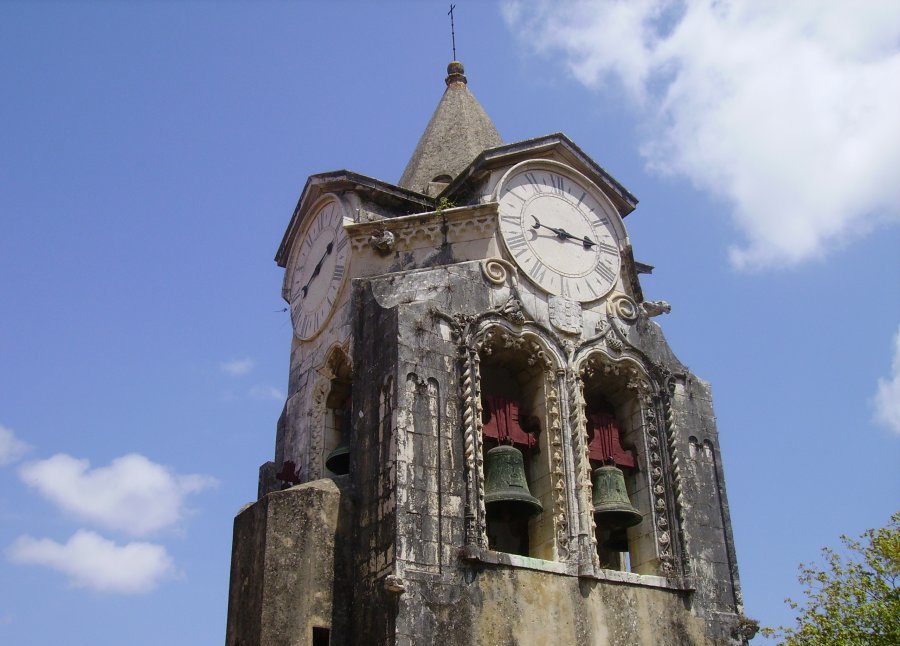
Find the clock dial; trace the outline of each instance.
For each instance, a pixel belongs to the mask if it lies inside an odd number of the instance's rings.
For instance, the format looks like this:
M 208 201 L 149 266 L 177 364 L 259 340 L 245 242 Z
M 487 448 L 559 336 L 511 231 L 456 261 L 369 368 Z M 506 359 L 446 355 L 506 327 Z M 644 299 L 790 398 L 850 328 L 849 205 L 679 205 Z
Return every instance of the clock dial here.
M 621 263 L 619 244 L 624 235 L 618 216 L 589 183 L 548 164 L 516 171 L 504 180 L 498 194 L 500 206 L 500 232 L 508 251 L 522 272 L 541 289 L 580 302 L 596 300 L 607 294 L 616 283 Z
M 312 338 L 320 331 L 331 315 L 340 289 L 345 280 L 349 250 L 349 240 L 344 229 L 343 209 L 337 200 L 332 199 L 316 209 L 306 228 L 292 267 L 290 286 L 290 306 L 295 335 L 304 340 Z

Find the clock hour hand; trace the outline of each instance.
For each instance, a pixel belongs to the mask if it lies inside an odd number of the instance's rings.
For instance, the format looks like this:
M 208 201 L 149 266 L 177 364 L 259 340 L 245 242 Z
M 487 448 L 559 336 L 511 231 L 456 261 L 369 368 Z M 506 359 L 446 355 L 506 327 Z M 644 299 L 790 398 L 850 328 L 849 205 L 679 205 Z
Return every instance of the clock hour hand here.
M 318 262 L 305 286 L 301 289 L 302 297 L 305 298 L 308 292 L 308 287 L 319 274 L 323 264 L 328 255 L 332 254 L 333 248 L 333 242 L 329 242 L 325 252 L 322 257 Z
M 531 216 L 535 223 L 532 227 L 534 229 L 544 228 L 553 232 L 561 239 L 567 240 L 569 239 L 578 241 L 588 248 L 597 244 L 586 236 L 580 238 L 568 232 L 564 229 L 545 225 L 539 222 L 535 215 Z

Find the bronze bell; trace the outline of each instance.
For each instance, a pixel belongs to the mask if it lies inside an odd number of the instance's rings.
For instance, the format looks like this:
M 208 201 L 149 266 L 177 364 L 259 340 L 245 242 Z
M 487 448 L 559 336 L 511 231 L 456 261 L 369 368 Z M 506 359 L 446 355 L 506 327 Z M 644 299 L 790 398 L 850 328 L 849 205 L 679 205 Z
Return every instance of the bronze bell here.
M 328 470 L 337 475 L 344 475 L 349 473 L 349 455 L 350 453 L 349 440 L 351 421 L 350 410 L 349 407 L 344 410 L 340 434 L 340 443 L 326 456 L 325 465 Z
M 336 475 L 343 475 L 349 473 L 349 458 L 350 448 L 347 439 L 342 439 L 340 444 L 327 455 L 325 463 L 326 468 Z
M 603 544 L 606 549 L 615 552 L 625 552 L 629 551 L 628 537 L 625 528 L 620 528 L 612 531 L 609 536 Z
M 541 513 L 543 509 L 539 500 L 530 494 L 524 470 L 524 460 L 521 451 L 513 446 L 501 445 L 489 450 L 485 456 L 484 472 L 485 476 L 485 505 L 489 508 L 503 507 L 518 514 L 531 516 Z
M 631 505 L 625 486 L 624 473 L 614 465 L 605 465 L 593 471 L 593 508 L 598 526 L 614 530 L 619 530 L 639 524 L 642 519 L 641 513 Z

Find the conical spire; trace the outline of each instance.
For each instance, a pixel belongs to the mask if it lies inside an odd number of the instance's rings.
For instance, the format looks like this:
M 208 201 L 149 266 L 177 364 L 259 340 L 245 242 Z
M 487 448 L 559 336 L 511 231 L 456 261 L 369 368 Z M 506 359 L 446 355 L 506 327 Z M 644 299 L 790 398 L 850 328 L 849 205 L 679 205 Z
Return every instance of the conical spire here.
M 463 66 L 458 60 L 448 64 L 446 82 L 447 87 L 399 181 L 399 186 L 434 196 L 485 149 L 501 145 L 502 140 L 494 125 L 480 104 L 468 88 Z

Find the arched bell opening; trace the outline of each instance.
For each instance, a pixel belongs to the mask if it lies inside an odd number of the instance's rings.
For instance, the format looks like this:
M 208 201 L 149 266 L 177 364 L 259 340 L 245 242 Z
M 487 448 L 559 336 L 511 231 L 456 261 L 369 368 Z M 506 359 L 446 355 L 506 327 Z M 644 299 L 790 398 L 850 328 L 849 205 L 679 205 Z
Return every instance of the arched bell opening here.
M 595 355 L 582 369 L 584 408 L 583 415 L 592 488 L 592 507 L 596 529 L 597 552 L 601 568 L 651 574 L 656 574 L 656 556 L 652 534 L 649 496 L 642 473 L 644 438 L 644 422 L 633 373 L 635 369 L 613 363 L 601 355 Z
M 547 369 L 542 361 L 535 361 L 526 344 L 496 344 L 489 352 L 481 351 L 479 367 L 482 416 L 481 422 L 486 524 L 489 549 L 549 560 L 556 559 L 555 535 L 552 520 L 553 503 L 547 444 Z
M 328 477 L 350 473 L 350 426 L 352 422 L 352 372 L 350 363 L 343 351 L 336 349 L 331 353 L 327 365 L 331 376 L 324 402 L 325 410 L 323 417 L 323 461 L 324 475 Z

